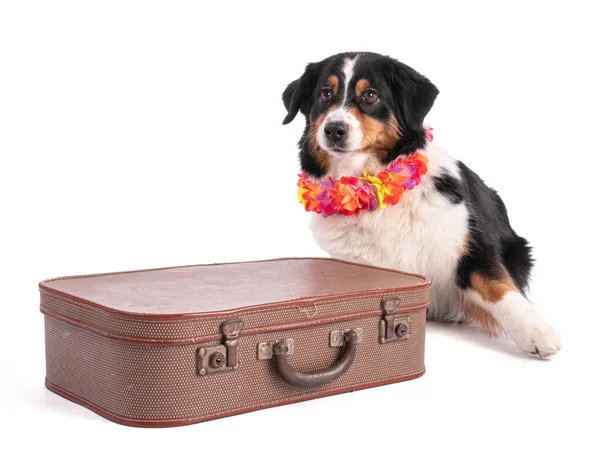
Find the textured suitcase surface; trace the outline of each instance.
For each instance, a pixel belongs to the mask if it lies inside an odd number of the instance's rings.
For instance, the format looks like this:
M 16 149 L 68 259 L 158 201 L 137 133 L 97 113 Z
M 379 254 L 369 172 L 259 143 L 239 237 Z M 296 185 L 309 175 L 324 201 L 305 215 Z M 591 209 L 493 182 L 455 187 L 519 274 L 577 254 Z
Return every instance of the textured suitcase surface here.
M 424 372 L 425 315 L 429 300 L 429 281 L 421 276 L 331 259 L 303 258 L 240 263 L 189 266 L 52 279 L 40 283 L 41 309 L 45 316 L 47 388 L 117 422 L 136 426 L 159 427 L 184 425 L 270 407 L 421 377 Z

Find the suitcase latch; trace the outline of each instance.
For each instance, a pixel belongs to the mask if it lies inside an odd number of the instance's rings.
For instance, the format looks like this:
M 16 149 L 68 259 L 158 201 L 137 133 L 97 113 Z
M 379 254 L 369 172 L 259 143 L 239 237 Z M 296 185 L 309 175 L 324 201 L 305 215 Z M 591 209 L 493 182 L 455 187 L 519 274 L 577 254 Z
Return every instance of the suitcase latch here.
M 270 359 L 278 352 L 274 349 L 277 344 L 283 342 L 285 345 L 285 355 L 293 355 L 294 351 L 294 340 L 291 338 L 287 338 L 289 339 L 277 340 L 268 342 L 264 342 L 258 343 L 257 348 L 257 359 L 262 360 Z
M 394 342 L 402 340 L 407 340 L 410 336 L 410 326 L 411 319 L 408 313 L 397 313 L 397 309 L 401 306 L 401 301 L 396 297 L 390 297 L 392 298 L 387 298 L 382 301 L 382 307 L 384 314 L 380 323 L 380 343 L 384 344 L 390 342 Z
M 238 340 L 244 324 L 241 320 L 232 320 L 226 322 L 221 325 L 221 331 L 224 336 L 223 344 L 209 347 L 198 348 L 196 366 L 199 375 L 237 369 L 239 367 L 238 352 Z

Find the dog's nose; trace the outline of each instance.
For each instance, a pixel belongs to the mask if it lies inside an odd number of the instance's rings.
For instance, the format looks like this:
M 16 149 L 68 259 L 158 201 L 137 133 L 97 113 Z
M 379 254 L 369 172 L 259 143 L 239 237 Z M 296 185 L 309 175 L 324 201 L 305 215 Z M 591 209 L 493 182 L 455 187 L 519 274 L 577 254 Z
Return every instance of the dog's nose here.
M 339 144 L 346 136 L 349 130 L 348 125 L 342 122 L 330 122 L 325 126 L 324 131 L 327 139 L 334 143 Z

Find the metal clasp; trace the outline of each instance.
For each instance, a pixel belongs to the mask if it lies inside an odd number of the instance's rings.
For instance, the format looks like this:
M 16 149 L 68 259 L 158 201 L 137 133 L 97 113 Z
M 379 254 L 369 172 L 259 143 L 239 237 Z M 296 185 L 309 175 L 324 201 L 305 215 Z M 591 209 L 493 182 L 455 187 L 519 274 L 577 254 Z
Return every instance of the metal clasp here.
M 221 326 L 221 331 L 224 336 L 224 340 L 223 344 L 214 346 L 199 348 L 197 351 L 197 374 L 202 375 L 229 370 L 236 370 L 239 366 L 239 362 L 238 343 L 240 334 L 243 328 L 244 324 L 241 320 L 233 320 L 225 322 Z
M 257 348 L 257 359 L 262 360 L 271 359 L 274 354 L 276 353 L 275 346 L 276 345 L 283 342 L 285 346 L 285 355 L 292 355 L 294 352 L 294 341 L 291 337 L 287 339 L 279 340 L 267 342 L 258 343 Z
M 382 300 L 382 307 L 384 314 L 380 323 L 379 330 L 380 328 L 380 342 L 383 344 L 402 340 L 406 340 L 410 337 L 411 323 L 411 317 L 406 313 L 397 313 L 397 310 L 401 304 L 401 302 L 398 297 L 393 297 Z
M 330 332 L 330 347 L 340 347 L 344 345 L 347 339 L 346 333 L 350 331 L 354 331 L 357 335 L 357 343 L 363 343 L 363 328 L 355 328 L 353 329 L 337 330 Z

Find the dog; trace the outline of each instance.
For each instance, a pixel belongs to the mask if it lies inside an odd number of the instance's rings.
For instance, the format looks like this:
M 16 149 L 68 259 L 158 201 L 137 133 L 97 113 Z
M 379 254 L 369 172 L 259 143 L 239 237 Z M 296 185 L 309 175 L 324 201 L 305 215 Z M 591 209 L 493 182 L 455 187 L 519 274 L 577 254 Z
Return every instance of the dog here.
M 431 302 L 427 314 L 428 319 L 449 322 L 474 322 L 492 336 L 502 329 L 524 352 L 546 357 L 554 354 L 561 348 L 558 333 L 545 321 L 525 296 L 533 263 L 530 247 L 526 239 L 516 234 L 510 224 L 505 206 L 499 195 L 463 163 L 450 157 L 431 137 L 424 121 L 439 92 L 430 80 L 410 67 L 390 57 L 368 52 L 337 54 L 319 62 L 308 64 L 302 76 L 289 84 L 282 95 L 287 114 L 282 124 L 289 124 L 300 111 L 305 116 L 306 126 L 299 142 L 299 158 L 304 179 L 334 187 L 340 181 L 358 184 L 359 178 L 378 173 L 417 154 L 426 165 L 426 172 L 418 180 L 418 186 L 401 188 L 401 198 L 397 203 L 378 206 L 374 195 L 365 203 L 370 207 L 357 213 L 345 211 L 313 214 L 311 227 L 318 244 L 333 257 L 368 264 L 424 274 L 431 280 Z M 351 211 L 362 201 L 355 199 Z

